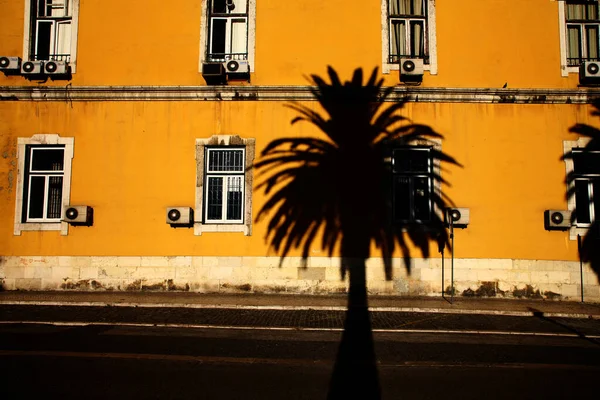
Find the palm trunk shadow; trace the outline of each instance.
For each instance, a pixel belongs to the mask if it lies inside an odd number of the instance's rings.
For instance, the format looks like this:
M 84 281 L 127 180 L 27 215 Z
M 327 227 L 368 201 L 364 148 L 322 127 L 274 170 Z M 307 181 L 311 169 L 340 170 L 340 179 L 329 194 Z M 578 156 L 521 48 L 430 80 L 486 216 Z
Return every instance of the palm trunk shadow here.
M 381 395 L 371 322 L 368 305 L 364 259 L 360 265 L 350 265 L 350 286 L 348 300 L 348 306 L 343 332 L 330 382 L 328 400 L 353 398 L 366 399 L 380 399 Z

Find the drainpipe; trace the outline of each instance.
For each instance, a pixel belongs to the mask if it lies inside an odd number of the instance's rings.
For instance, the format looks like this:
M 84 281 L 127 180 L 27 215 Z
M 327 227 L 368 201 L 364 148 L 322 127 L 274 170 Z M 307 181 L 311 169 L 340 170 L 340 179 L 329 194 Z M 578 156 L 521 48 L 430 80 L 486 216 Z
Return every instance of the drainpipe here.
M 584 303 L 584 291 L 583 270 L 583 264 L 581 256 L 581 238 L 580 234 L 577 235 L 578 249 L 580 267 L 580 271 L 581 289 L 581 302 Z

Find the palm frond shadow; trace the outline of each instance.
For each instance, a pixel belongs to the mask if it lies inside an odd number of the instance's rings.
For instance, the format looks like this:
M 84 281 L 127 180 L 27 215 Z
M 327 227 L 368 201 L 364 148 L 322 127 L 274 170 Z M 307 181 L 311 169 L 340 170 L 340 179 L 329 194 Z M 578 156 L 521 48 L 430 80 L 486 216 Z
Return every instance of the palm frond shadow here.
M 586 263 L 589 263 L 600 283 L 600 221 L 597 217 L 600 210 L 600 193 L 595 193 L 595 209 L 598 210 L 581 242 L 579 253 L 581 260 Z M 600 151 L 600 130 L 587 124 L 576 124 L 569 129 L 569 131 L 585 137 L 589 139 L 584 148 L 580 149 L 581 162 L 588 163 L 595 163 L 591 158 L 586 158 L 586 153 L 595 152 Z M 566 176 L 566 182 L 568 187 L 567 196 L 567 200 L 571 200 L 576 194 L 575 182 L 578 176 L 573 170 Z M 592 102 L 593 109 L 591 115 L 596 116 L 600 116 L 600 99 L 597 99 Z M 562 160 L 575 160 L 577 153 L 570 151 L 563 156 Z M 571 218 L 573 224 L 577 221 L 577 208 L 575 208 Z M 593 188 L 600 188 L 600 179 L 598 179 Z M 600 166 L 594 165 L 596 173 L 600 172 Z
M 417 248 L 424 257 L 429 257 L 429 246 L 432 241 L 449 244 L 441 213 L 432 213 L 429 223 L 392 223 L 392 149 L 419 144 L 430 144 L 433 161 L 459 165 L 452 157 L 434 149 L 432 140 L 443 137 L 427 125 L 415 124 L 399 114 L 405 102 L 386 103 L 393 89 L 383 87 L 383 80 L 378 80 L 376 68 L 363 85 L 363 70 L 356 69 L 351 80 L 342 83 L 334 69 L 328 67 L 329 83 L 317 75 L 311 75 L 312 93 L 324 112 L 319 113 L 302 104 L 294 103 L 286 105 L 299 114 L 290 123 L 307 122 L 314 125 L 325 135 L 324 139 L 312 137 L 279 138 L 269 143 L 254 166 L 261 180 L 257 188 L 265 192 L 267 199 L 257 215 L 257 223 L 269 217 L 266 240 L 283 261 L 293 248 L 300 250 L 305 264 L 313 247 L 318 246 L 331 257 L 337 250 L 341 255 L 341 277 L 349 276 L 348 308 L 343 335 L 330 386 L 329 398 L 352 397 L 379 398 L 379 386 L 367 299 L 366 276 L 366 262 L 373 244 L 381 251 L 386 279 L 392 278 L 392 257 L 399 249 L 409 274 L 411 269 L 411 246 Z M 431 193 L 434 209 L 443 210 L 450 200 L 438 193 Z M 430 179 L 442 183 L 437 171 Z

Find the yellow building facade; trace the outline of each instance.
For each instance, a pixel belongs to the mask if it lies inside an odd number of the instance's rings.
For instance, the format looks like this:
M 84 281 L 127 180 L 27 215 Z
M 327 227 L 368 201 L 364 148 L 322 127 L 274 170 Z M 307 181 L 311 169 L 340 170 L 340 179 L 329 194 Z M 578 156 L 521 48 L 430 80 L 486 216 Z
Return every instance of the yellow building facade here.
M 375 67 L 387 86 L 394 87 L 393 98 L 409 100 L 401 113 L 416 123 L 427 124 L 444 136 L 440 148 L 463 165 L 442 168 L 442 175 L 452 186 L 441 186 L 458 207 L 469 209 L 470 220 L 465 229 L 455 229 L 453 268 L 455 293 L 581 299 L 600 301 L 598 278 L 589 266 L 579 263 L 577 234 L 584 235 L 589 224 L 582 222 L 562 230 L 545 230 L 544 210 L 573 210 L 574 200 L 566 201 L 568 163 L 560 159 L 568 149 L 583 147 L 586 141 L 568 130 L 577 123 L 599 125 L 591 114 L 591 101 L 600 95 L 593 74 L 580 82 L 580 64 L 587 66 L 600 59 L 598 49 L 600 20 L 597 1 L 584 5 L 552 0 L 353 0 L 275 2 L 266 0 L 177 0 L 169 4 L 160 1 L 0 0 L 0 125 L 0 281 L 4 290 L 165 290 L 318 293 L 345 292 L 347 284 L 340 276 L 339 259 L 315 247 L 305 268 L 296 252 L 282 263 L 265 241 L 267 222 L 254 220 L 266 197 L 255 188 L 260 180 L 251 166 L 269 142 L 280 137 L 324 136 L 310 124 L 289 125 L 297 113 L 284 105 L 295 101 L 319 111 L 311 96 L 307 75 L 325 76 L 329 64 L 346 81 L 358 67 L 368 75 Z M 368 262 L 369 291 L 374 294 L 435 295 L 451 286 L 449 250 L 442 260 L 433 242 L 431 259 L 414 252 L 414 270 L 408 276 L 398 252 L 392 280 L 386 280 L 377 252 Z M 93 208 L 93 218 L 81 226 L 66 222 L 66 210 L 75 205 Z M 174 207 L 193 212 L 189 226 L 171 227 L 166 212 Z M 403 70 L 406 59 L 415 61 L 417 73 Z M 211 214 L 215 201 L 224 207 Z

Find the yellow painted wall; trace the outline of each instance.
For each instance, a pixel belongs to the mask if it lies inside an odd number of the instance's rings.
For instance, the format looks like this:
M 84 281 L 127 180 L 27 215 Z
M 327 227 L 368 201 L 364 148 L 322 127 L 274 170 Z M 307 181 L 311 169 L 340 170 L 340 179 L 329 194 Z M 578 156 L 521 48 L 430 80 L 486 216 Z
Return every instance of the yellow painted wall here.
M 0 255 L 268 255 L 264 241 L 265 223 L 255 224 L 252 237 L 246 237 L 239 233 L 207 233 L 195 237 L 192 229 L 172 229 L 165 222 L 166 206 L 195 205 L 195 139 L 209 137 L 214 134 L 233 134 L 256 138 L 257 155 L 271 139 L 284 136 L 319 135 L 308 123 L 289 127 L 294 114 L 280 102 L 198 102 L 34 102 L 4 102 L 0 108 L 0 187 Z M 447 191 L 457 205 L 471 208 L 471 225 L 456 234 L 456 257 L 576 260 L 576 242 L 568 240 L 567 232 L 548 232 L 543 229 L 543 210 L 548 209 L 565 209 L 565 165 L 561 160 L 563 140 L 575 139 L 567 130 L 576 122 L 594 123 L 586 106 L 552 105 L 416 104 L 408 104 L 404 114 L 416 122 L 429 124 L 445 136 L 442 149 L 463 164 L 464 168 L 448 167 L 442 175 L 453 184 Z M 57 232 L 23 232 L 21 236 L 13 236 L 16 176 L 16 137 L 29 137 L 37 133 L 58 133 L 63 137 L 75 137 L 71 193 L 71 203 L 91 205 L 95 211 L 94 227 L 69 227 L 69 236 L 62 236 Z M 256 191 L 253 196 L 254 215 L 265 198 Z
M 577 76 L 561 77 L 558 10 L 558 1 L 544 0 L 436 0 L 438 76 L 425 76 L 423 86 L 462 87 L 500 87 L 507 82 L 510 88 L 577 87 Z M 201 0 L 176 0 L 169 3 L 158 0 L 105 0 L 101 1 L 81 0 L 78 46 L 78 69 L 71 82 L 75 85 L 205 85 L 204 80 L 198 70 L 200 31 Z M 382 64 L 381 21 L 381 0 L 322 0 L 282 1 L 257 0 L 256 15 L 256 48 L 255 71 L 252 77 L 252 85 L 306 85 L 305 75 L 324 72 L 326 65 L 332 65 L 344 75 L 359 67 L 369 70 Z M 24 0 L 0 0 L 0 55 L 22 56 Z M 20 77 L 5 77 L 0 73 L 0 85 L 39 85 Z M 399 84 L 397 71 L 385 76 L 387 85 Z M 65 81 L 48 81 L 43 85 L 66 85 Z

